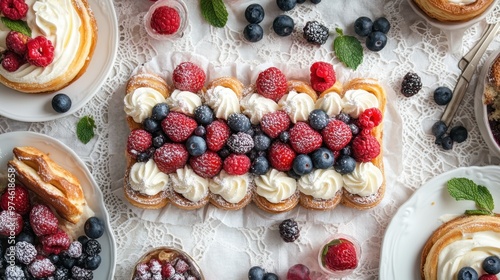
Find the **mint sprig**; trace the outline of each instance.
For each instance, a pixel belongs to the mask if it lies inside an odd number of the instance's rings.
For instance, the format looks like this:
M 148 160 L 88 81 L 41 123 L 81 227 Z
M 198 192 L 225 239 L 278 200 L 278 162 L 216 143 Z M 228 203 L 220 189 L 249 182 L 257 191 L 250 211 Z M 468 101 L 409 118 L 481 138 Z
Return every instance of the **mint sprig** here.
M 492 195 L 486 187 L 477 184 L 471 180 L 466 178 L 452 178 L 447 183 L 447 189 L 450 195 L 458 201 L 463 200 L 470 200 L 475 202 L 477 209 L 466 210 L 464 214 L 471 215 L 493 215 L 494 203 Z
M 356 70 L 363 60 L 363 48 L 360 42 L 356 37 L 343 34 L 343 30 L 339 28 L 335 28 L 338 36 L 334 39 L 333 46 L 334 51 L 339 60 L 345 64 L 349 68 Z
M 31 30 L 27 23 L 25 21 L 19 20 L 13 20 L 6 17 L 1 17 L 0 19 L 5 26 L 10 29 L 14 31 L 16 31 L 25 35 L 29 37 L 31 37 Z
M 200 0 L 201 13 L 206 20 L 212 25 L 219 28 L 224 27 L 227 22 L 228 18 L 228 13 L 225 5 L 223 0 Z
M 95 122 L 93 118 L 90 116 L 83 116 L 85 117 L 81 118 L 77 124 L 77 128 L 76 131 L 78 139 L 84 144 L 86 144 L 95 136 L 94 132 L 94 128 L 96 128 Z

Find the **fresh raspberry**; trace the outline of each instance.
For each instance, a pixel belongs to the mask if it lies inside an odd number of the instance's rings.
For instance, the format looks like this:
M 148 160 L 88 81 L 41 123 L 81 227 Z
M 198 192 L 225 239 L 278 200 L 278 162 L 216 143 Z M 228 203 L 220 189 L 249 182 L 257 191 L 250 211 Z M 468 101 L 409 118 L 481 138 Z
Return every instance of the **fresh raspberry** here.
M 249 157 L 243 154 L 232 154 L 225 158 L 224 161 L 223 168 L 228 174 L 233 175 L 242 175 L 248 172 L 250 168 L 251 164 Z
M 171 263 L 167 261 L 163 263 L 162 268 L 161 274 L 164 278 L 169 279 L 175 274 L 175 269 Z
M 283 131 L 287 130 L 290 125 L 290 119 L 288 115 L 285 111 L 277 111 L 275 112 L 271 112 L 264 115 L 261 120 L 261 130 L 265 133 L 272 138 L 278 137 Z
M 325 62 L 314 62 L 310 68 L 310 79 L 311 85 L 314 90 L 321 92 L 326 90 L 334 85 L 336 81 L 336 75 L 332 64 Z
M 349 143 L 352 138 L 352 134 L 351 130 L 347 124 L 339 120 L 334 119 L 330 121 L 327 125 L 322 131 L 323 140 L 328 148 L 334 151 L 338 151 L 345 147 Z
M 382 113 L 378 108 L 374 107 L 372 108 L 367 109 L 361 113 L 358 119 L 358 126 L 363 129 L 369 131 L 380 124 L 383 118 Z
M 127 144 L 127 150 L 130 155 L 135 158 L 138 154 L 145 151 L 150 147 L 152 146 L 152 139 L 153 139 L 151 134 L 145 130 L 141 129 L 136 129 L 132 131 L 131 131 L 128 137 Z
M 51 41 L 42 36 L 38 36 L 29 40 L 27 43 L 27 51 L 26 56 L 27 62 L 35 66 L 41 67 L 45 67 L 49 65 L 53 62 L 54 56 L 54 47 Z
M 148 261 L 149 270 L 150 270 L 152 274 L 160 274 L 162 269 L 162 266 L 159 260 L 154 258 Z
M 271 146 L 268 155 L 269 161 L 271 166 L 276 169 L 280 171 L 287 171 L 291 170 L 296 154 L 293 150 L 289 145 L 279 141 L 275 141 Z
M 173 81 L 175 88 L 181 90 L 185 91 L 189 91 L 195 93 L 201 90 L 204 85 L 206 80 L 206 76 L 203 70 L 197 65 L 193 63 L 189 62 L 183 62 L 176 67 L 173 72 Z
M 175 263 L 175 267 L 176 273 L 181 274 L 182 274 L 188 271 L 190 268 L 189 264 L 183 259 L 180 258 L 179 257 Z
M 200 156 L 191 157 L 189 162 L 194 172 L 200 176 L 206 178 L 211 178 L 218 174 L 222 167 L 222 160 L 218 154 L 212 151 L 208 151 Z
M 282 96 L 286 94 L 288 86 L 287 85 L 287 81 L 285 76 L 282 71 L 275 67 L 270 67 L 259 74 L 256 81 L 256 85 L 257 91 L 260 95 L 278 102 Z
M 174 8 L 166 6 L 161 6 L 156 8 L 153 13 L 151 19 L 151 28 L 158 33 L 164 35 L 168 35 L 173 34 L 179 29 L 181 20 L 180 16 L 177 10 Z
M 380 144 L 375 137 L 369 134 L 361 134 L 356 136 L 352 142 L 352 150 L 353 156 L 357 161 L 362 162 L 366 162 L 370 161 L 374 158 L 380 154 Z
M 353 269 L 358 266 L 358 261 L 356 251 L 354 245 L 350 241 L 343 238 L 339 238 L 334 240 L 327 244 L 323 251 L 324 252 L 322 258 L 323 264 L 328 268 L 335 271 L 340 271 L 344 270 Z
M 205 135 L 208 149 L 216 152 L 222 149 L 226 143 L 230 135 L 230 129 L 228 125 L 222 120 L 215 120 L 206 127 L 206 133 Z
M 68 235 L 64 230 L 58 229 L 55 233 L 41 236 L 39 239 L 41 243 L 43 252 L 47 253 L 48 254 L 58 254 L 63 251 L 66 251 L 69 247 L 71 243 L 71 241 Z
M 16 236 L 22 231 L 23 227 L 23 221 L 22 216 L 18 213 L 13 211 L 7 210 L 0 212 L 0 236 L 2 236 L 7 237 L 12 236 L 13 232 Z
M 307 154 L 312 152 L 321 147 L 322 143 L 322 138 L 321 134 L 312 128 L 308 123 L 304 122 L 298 122 L 289 130 L 290 138 L 289 142 L 295 152 L 303 154 Z
M 58 222 L 57 218 L 49 207 L 43 204 L 34 205 L 30 212 L 29 216 L 31 225 L 33 231 L 37 236 L 41 236 L 56 233 L 58 230 Z
M 35 260 L 28 265 L 28 270 L 31 274 L 34 277 L 38 279 L 50 276 L 53 274 L 56 269 L 56 268 L 52 262 L 47 258 L 39 255 L 40 256 L 37 256 Z
M 162 128 L 165 133 L 172 141 L 177 142 L 183 142 L 187 140 L 192 134 L 198 125 L 194 119 L 188 116 L 181 113 L 175 112 L 170 112 L 165 119 L 161 122 Z
M 19 184 L 15 184 L 13 188 L 9 188 L 4 192 L 0 198 L 0 205 L 3 210 L 11 210 L 23 215 L 28 213 L 30 209 L 30 203 L 28 190 Z
M 27 42 L 31 38 L 19 32 L 15 31 L 11 31 L 7 34 L 6 39 L 6 43 L 7 49 L 12 51 L 19 55 L 24 56 L 27 50 Z
M 477 279 L 480 280 L 498 280 L 497 276 L 492 274 L 485 274 L 481 276 Z
M 161 147 L 156 150 L 153 157 L 159 169 L 166 174 L 175 172 L 178 169 L 184 167 L 187 162 L 188 158 L 188 152 L 184 145 L 176 143 L 167 143 Z
M 1 63 L 3 68 L 9 72 L 13 72 L 18 70 L 20 66 L 24 64 L 25 63 L 24 58 L 11 51 L 8 50 L 3 54 L 3 58 Z
M 29 7 L 25 2 L 24 0 L 0 0 L 0 12 L 6 17 L 12 20 L 19 20 L 26 16 L 26 15 L 28 11 Z

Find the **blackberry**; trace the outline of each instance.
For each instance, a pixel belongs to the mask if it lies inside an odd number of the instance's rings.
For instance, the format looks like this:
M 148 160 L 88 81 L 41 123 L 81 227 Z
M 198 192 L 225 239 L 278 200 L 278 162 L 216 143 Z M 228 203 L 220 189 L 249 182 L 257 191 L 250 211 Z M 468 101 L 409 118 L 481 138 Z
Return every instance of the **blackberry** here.
M 87 255 L 92 256 L 99 254 L 101 251 L 101 247 L 100 243 L 96 240 L 95 239 L 91 239 L 85 244 L 84 249 L 84 251 Z
M 243 132 L 239 132 L 235 134 L 233 134 L 229 137 L 227 141 L 227 145 L 232 152 L 239 154 L 245 154 L 251 151 L 254 146 L 254 143 L 253 138 L 249 135 Z
M 57 267 L 53 275 L 54 279 L 55 280 L 66 280 L 70 279 L 69 273 L 70 274 L 68 269 L 64 267 Z
M 416 94 L 421 90 L 422 86 L 421 79 L 416 73 L 412 72 L 408 72 L 404 77 L 401 86 L 401 92 L 404 96 L 409 97 L 410 97 Z
M 5 279 L 25 279 L 25 274 L 23 270 L 20 266 L 14 265 L 9 265 L 5 270 Z
M 303 35 L 307 42 L 314 44 L 320 45 L 325 44 L 329 36 L 329 31 L 327 27 L 323 25 L 316 21 L 309 21 L 309 23 L 308 21 L 303 29 Z
M 454 126 L 450 131 L 450 136 L 453 141 L 459 143 L 464 142 L 467 138 L 468 137 L 468 133 L 466 128 L 462 126 Z
M 37 255 L 37 251 L 34 245 L 30 243 L 23 241 L 16 243 L 15 248 L 16 248 L 15 253 L 16 260 L 23 264 L 27 265 L 33 261 Z
M 285 242 L 292 242 L 296 240 L 300 235 L 300 231 L 298 225 L 296 221 L 292 219 L 287 219 L 283 221 L 282 221 L 279 226 L 279 231 L 280 235 Z
M 75 266 L 71 269 L 71 273 L 74 279 L 79 280 L 92 280 L 93 278 L 93 272 L 90 270 L 86 269 L 76 266 Z

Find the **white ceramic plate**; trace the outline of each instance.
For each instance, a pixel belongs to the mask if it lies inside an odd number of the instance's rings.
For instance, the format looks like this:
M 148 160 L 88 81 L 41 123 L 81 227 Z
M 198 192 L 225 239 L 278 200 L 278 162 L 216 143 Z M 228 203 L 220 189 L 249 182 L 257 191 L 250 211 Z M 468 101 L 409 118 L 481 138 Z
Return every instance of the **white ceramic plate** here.
M 118 44 L 118 26 L 115 12 L 112 0 L 89 0 L 90 5 L 96 19 L 98 28 L 98 37 L 95 51 L 92 59 L 85 73 L 76 81 L 67 87 L 57 92 L 49 94 L 28 94 L 19 92 L 1 85 L 0 86 L 0 115 L 16 120 L 28 122 L 39 122 L 51 120 L 66 116 L 72 114 L 84 106 L 100 89 L 112 69 L 116 56 Z M 51 100 L 56 93 L 65 93 L 72 99 L 72 107 L 67 113 L 58 113 L 53 110 L 51 104 Z
M 104 235 L 98 239 L 102 247 L 101 256 L 102 262 L 98 269 L 94 271 L 94 279 L 113 279 L 116 259 L 116 251 L 114 238 L 110 224 L 108 212 L 105 207 L 102 193 L 86 166 L 72 150 L 61 142 L 53 138 L 40 134 L 32 132 L 13 132 L 9 133 L 0 134 L 0 175 L 7 176 L 7 163 L 13 156 L 12 151 L 15 146 L 33 146 L 50 155 L 52 159 L 60 164 L 75 175 L 80 180 L 87 202 L 97 217 L 101 218 L 104 222 L 106 229 Z
M 447 181 L 453 178 L 464 177 L 472 180 L 477 184 L 487 187 L 496 201 L 495 212 L 500 212 L 500 206 L 500 166 L 486 166 L 484 167 L 462 167 L 442 174 L 430 180 L 418 189 L 398 210 L 392 219 L 385 233 L 382 246 L 380 268 L 380 279 L 420 279 L 420 259 L 421 249 L 433 231 L 442 224 L 442 218 L 463 214 L 466 209 L 476 209 L 473 201 L 457 201 L 449 195 L 446 186 Z

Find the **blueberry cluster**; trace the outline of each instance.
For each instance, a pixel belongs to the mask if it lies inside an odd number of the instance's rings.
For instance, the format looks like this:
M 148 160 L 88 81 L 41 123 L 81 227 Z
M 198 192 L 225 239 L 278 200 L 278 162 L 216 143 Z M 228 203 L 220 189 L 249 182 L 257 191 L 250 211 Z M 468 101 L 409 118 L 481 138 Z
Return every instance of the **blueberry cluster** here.
M 358 18 L 354 23 L 354 30 L 356 34 L 362 37 L 366 37 L 366 47 L 370 50 L 376 52 L 382 50 L 385 46 L 387 42 L 387 37 L 386 35 L 390 29 L 390 24 L 388 20 L 384 17 L 378 18 L 374 21 L 367 17 L 363 16 Z
M 500 258 L 497 256 L 489 256 L 483 260 L 481 266 L 483 270 L 487 273 L 479 277 L 478 272 L 474 268 L 467 266 L 460 269 L 457 276 L 457 280 L 467 280 L 490 279 L 496 279 L 495 275 L 500 274 Z M 485 277 L 487 276 L 492 276 L 492 278 Z
M 251 280 L 279 280 L 279 277 L 274 273 L 270 272 L 266 272 L 262 267 L 258 266 L 254 266 L 249 270 L 248 275 L 248 279 Z

